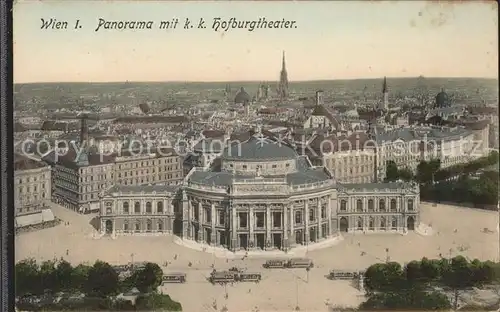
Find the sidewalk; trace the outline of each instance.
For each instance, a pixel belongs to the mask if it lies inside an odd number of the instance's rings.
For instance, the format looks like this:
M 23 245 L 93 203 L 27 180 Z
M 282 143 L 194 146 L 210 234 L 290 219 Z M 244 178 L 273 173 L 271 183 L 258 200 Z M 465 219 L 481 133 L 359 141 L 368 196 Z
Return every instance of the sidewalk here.
M 184 240 L 178 237 L 174 237 L 174 242 L 179 245 L 188 248 L 199 251 L 213 254 L 218 258 L 223 258 L 230 259 L 246 257 L 253 258 L 270 258 L 277 257 L 275 258 L 290 257 L 305 257 L 308 251 L 318 250 L 329 247 L 337 244 L 344 240 L 341 235 L 319 242 L 304 246 L 295 247 L 285 252 L 281 250 L 272 250 L 268 251 L 260 250 L 248 250 L 250 251 L 241 250 L 234 252 L 221 247 L 216 247 L 200 243 L 190 240 Z

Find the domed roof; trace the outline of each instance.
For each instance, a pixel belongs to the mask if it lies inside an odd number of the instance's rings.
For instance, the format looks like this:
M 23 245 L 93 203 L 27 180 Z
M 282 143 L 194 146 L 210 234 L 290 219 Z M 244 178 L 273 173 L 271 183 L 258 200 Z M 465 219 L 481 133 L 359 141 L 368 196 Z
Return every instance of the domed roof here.
M 443 89 L 436 95 L 435 104 L 435 108 L 442 108 L 451 106 L 451 104 L 448 96 L 446 92 L 445 93 Z
M 225 149 L 223 155 L 223 159 L 242 160 L 255 161 L 296 159 L 298 156 L 294 149 L 281 143 L 279 144 L 266 138 L 260 138 L 252 137 L 248 140 L 241 143 L 235 143 L 231 146 Z
M 237 93 L 234 100 L 235 104 L 245 104 L 250 102 L 251 100 L 251 98 L 249 94 L 245 91 L 243 87 L 241 87 L 240 91 Z

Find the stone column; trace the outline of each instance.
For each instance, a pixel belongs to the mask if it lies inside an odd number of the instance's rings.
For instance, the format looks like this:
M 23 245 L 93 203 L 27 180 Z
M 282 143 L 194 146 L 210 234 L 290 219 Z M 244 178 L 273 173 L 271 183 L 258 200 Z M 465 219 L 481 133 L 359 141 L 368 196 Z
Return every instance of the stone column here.
M 211 235 L 210 242 L 211 240 L 211 245 L 216 245 L 217 243 L 216 223 L 216 219 L 217 217 L 215 205 L 213 202 L 211 205 Z
M 182 220 L 183 230 L 182 228 L 183 234 L 182 232 L 183 238 L 193 239 L 192 238 L 192 228 L 191 224 L 192 220 L 192 207 L 190 203 L 187 199 L 183 199 L 182 202 Z
M 249 225 L 249 238 L 248 240 L 249 248 L 253 248 L 255 247 L 254 236 L 254 232 L 255 218 L 254 213 L 255 215 L 254 208 L 254 207 L 251 203 L 249 210 L 249 215 L 248 219 Z
M 304 216 L 305 225 L 304 232 L 304 240 L 305 240 L 304 244 L 309 244 L 310 239 L 309 236 L 310 232 L 309 227 L 309 201 L 305 199 L 304 210 L 305 211 Z
M 205 241 L 204 237 L 203 224 L 203 220 L 204 210 L 203 206 L 201 202 L 198 202 L 198 240 L 199 242 L 203 242 Z
M 272 245 L 271 240 L 272 242 L 271 231 L 272 224 L 271 221 L 271 210 L 269 205 L 266 205 L 266 248 L 270 248 Z
M 116 232 L 116 221 L 113 217 L 112 225 L 113 223 L 112 235 L 115 236 Z
M 288 233 L 289 229 L 288 224 L 289 216 L 288 218 L 289 208 L 286 204 L 284 205 L 283 206 L 282 218 L 283 234 L 283 247 L 285 248 L 289 248 L 289 244 Z
M 317 212 L 317 225 L 318 223 L 316 234 L 316 240 L 318 240 L 322 238 L 322 215 L 321 217 L 322 207 L 323 203 L 320 201 L 318 201 Z
M 295 232 L 294 228 L 295 220 L 294 221 L 295 216 L 294 205 L 292 204 L 290 204 L 289 214 L 290 232 L 289 243 L 290 247 L 296 244 L 295 236 Z
M 334 235 L 333 234 L 333 228 L 332 211 L 332 207 L 331 200 L 332 202 L 331 196 L 328 196 L 327 199 L 327 209 L 328 227 L 329 227 L 328 232 L 328 236 Z M 337 207 L 333 208 L 336 209 L 336 208 Z
M 231 246 L 233 250 L 235 250 L 239 247 L 238 244 L 237 230 L 238 226 L 237 217 L 237 211 L 235 207 L 233 207 L 235 206 L 231 207 L 231 227 L 230 225 L 231 233 Z

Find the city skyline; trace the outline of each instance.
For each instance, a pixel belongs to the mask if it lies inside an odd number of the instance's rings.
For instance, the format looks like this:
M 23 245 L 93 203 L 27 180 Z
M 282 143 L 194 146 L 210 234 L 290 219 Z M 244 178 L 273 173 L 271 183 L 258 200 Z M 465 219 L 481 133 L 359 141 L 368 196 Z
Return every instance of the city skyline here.
M 93 2 L 92 7 L 83 2 L 35 2 L 20 1 L 14 5 L 14 83 L 47 82 L 96 82 L 145 81 L 166 82 L 185 81 L 189 82 L 234 81 L 279 81 L 282 51 L 286 51 L 287 68 L 290 81 L 369 79 L 415 77 L 471 77 L 498 78 L 497 7 L 486 3 L 434 4 L 422 2 L 375 3 L 359 2 L 230 2 L 217 3 L 141 2 L 139 11 L 138 3 L 126 2 Z M 244 30 L 232 30 L 222 33 L 211 30 L 177 30 L 95 31 L 99 18 L 110 20 L 169 20 L 173 17 L 193 19 L 219 17 L 247 20 L 260 18 L 297 20 L 298 29 L 272 30 L 256 29 L 252 32 Z M 55 18 L 73 25 L 77 18 L 84 27 L 80 30 L 40 30 L 41 18 Z

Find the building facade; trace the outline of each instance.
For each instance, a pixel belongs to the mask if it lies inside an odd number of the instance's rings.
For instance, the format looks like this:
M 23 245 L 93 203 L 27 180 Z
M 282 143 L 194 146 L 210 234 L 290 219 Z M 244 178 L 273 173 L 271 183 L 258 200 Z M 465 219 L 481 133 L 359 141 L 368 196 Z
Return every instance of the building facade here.
M 42 162 L 33 160 L 22 155 L 15 155 L 14 166 L 14 192 L 15 222 L 16 228 L 26 226 L 33 225 L 47 221 L 51 221 L 55 218 L 47 205 L 51 197 L 51 171 L 50 166 Z
M 100 230 L 101 234 L 119 235 L 172 234 L 174 225 L 174 212 L 173 201 L 176 195 L 178 187 L 167 185 L 156 184 L 143 186 L 118 185 L 114 186 L 105 193 L 100 202 Z
M 375 183 L 371 184 L 346 184 L 338 188 L 338 216 L 339 230 L 343 232 L 371 232 L 375 231 L 398 232 L 404 232 L 408 230 L 415 230 L 416 226 L 420 223 L 420 217 L 418 208 L 420 203 L 418 185 L 405 184 L 401 183 Z
M 82 213 L 100 210 L 101 198 L 105 191 L 115 185 L 145 185 L 153 183 L 160 183 L 168 185 L 177 185 L 181 183 L 183 178 L 182 167 L 182 158 L 172 149 L 142 153 L 125 150 L 119 154 L 106 155 L 89 153 L 84 151 L 76 152 L 73 148 L 62 151 L 53 151 L 43 159 L 52 166 L 53 201 L 65 207 Z
M 321 166 L 313 166 L 307 156 L 299 156 L 293 148 L 265 138 L 258 132 L 246 141 L 226 147 L 215 167 L 206 168 L 194 167 L 177 190 L 161 185 L 141 187 L 134 192 L 111 189 L 101 202 L 101 233 L 153 233 L 172 228 L 171 232 L 186 239 L 215 246 L 223 246 L 232 250 L 246 249 L 285 250 L 299 245 L 313 243 L 338 235 L 340 230 L 349 232 L 362 231 L 391 231 L 402 232 L 417 227 L 419 220 L 418 211 L 418 186 L 400 183 L 388 184 L 339 184 L 329 169 Z M 359 200 L 363 201 L 364 207 L 351 206 Z M 160 201 L 162 206 L 161 214 L 155 209 Z M 394 217 L 398 220 L 394 229 L 391 224 Z M 360 216 L 364 220 L 361 227 L 357 221 Z M 397 204 L 395 211 L 391 205 L 394 199 Z M 380 199 L 387 200 L 387 209 L 383 204 Z M 372 201 L 378 200 L 373 208 Z M 370 223 L 372 217 L 375 223 Z

